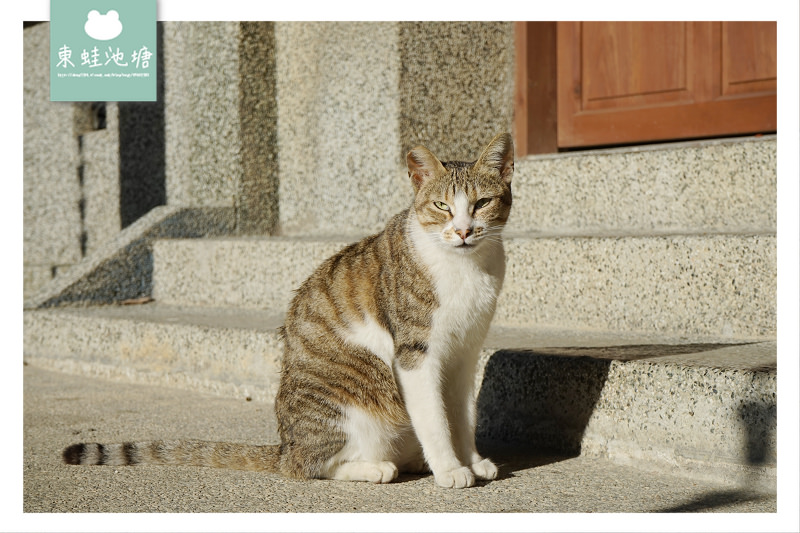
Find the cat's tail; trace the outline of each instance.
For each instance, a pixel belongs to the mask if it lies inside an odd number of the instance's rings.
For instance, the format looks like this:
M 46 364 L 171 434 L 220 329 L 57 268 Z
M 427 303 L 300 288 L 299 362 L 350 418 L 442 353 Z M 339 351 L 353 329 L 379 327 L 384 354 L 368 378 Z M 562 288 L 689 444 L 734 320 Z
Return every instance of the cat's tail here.
M 62 456 L 65 463 L 73 465 L 145 465 L 143 464 L 201 466 L 256 471 L 277 472 L 280 456 L 280 447 L 276 445 L 254 445 L 220 442 L 212 442 L 193 440 L 175 440 L 168 441 L 132 442 L 113 444 L 85 443 L 74 444 L 64 449 Z

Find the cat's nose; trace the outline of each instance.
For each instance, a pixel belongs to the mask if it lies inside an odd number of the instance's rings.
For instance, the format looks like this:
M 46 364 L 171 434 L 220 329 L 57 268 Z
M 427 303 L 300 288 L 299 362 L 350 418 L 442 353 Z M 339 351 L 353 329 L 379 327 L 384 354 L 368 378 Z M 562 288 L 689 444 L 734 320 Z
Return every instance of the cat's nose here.
M 473 231 L 469 228 L 465 229 L 456 229 L 455 232 L 460 236 L 462 240 L 466 240 L 466 239 L 472 232 Z

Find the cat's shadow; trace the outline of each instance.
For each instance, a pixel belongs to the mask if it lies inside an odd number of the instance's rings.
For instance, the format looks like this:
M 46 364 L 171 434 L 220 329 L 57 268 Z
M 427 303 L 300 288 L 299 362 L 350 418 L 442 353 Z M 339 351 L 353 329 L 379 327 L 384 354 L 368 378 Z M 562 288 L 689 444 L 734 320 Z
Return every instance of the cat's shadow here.
M 498 468 L 498 476 L 495 481 L 516 477 L 516 472 L 544 466 L 574 458 L 578 454 L 561 454 L 550 452 L 538 452 L 516 446 L 510 446 L 504 443 L 478 442 L 479 451 L 482 455 L 491 459 Z M 413 473 L 401 472 L 396 482 L 413 482 L 433 475 L 430 473 Z M 476 480 L 476 486 L 482 486 L 487 484 L 491 481 Z
M 578 453 L 571 454 L 525 449 L 519 446 L 510 446 L 503 443 L 479 442 L 478 447 L 482 455 L 491 459 L 498 468 L 498 480 L 515 477 L 516 472 L 544 466 L 573 458 L 579 455 Z

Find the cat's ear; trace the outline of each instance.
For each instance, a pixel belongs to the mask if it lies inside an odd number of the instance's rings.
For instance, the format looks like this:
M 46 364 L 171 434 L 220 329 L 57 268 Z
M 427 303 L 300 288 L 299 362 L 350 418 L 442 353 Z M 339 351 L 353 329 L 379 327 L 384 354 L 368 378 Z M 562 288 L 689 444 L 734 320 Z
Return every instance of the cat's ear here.
M 514 168 L 514 149 L 512 137 L 509 133 L 502 133 L 495 136 L 478 159 L 473 168 L 487 171 L 499 178 L 503 179 L 505 183 L 510 184 L 513 174 Z
M 408 168 L 408 172 L 416 193 L 423 184 L 432 178 L 447 173 L 441 162 L 437 159 L 433 153 L 423 146 L 418 146 L 410 151 L 406 157 Z

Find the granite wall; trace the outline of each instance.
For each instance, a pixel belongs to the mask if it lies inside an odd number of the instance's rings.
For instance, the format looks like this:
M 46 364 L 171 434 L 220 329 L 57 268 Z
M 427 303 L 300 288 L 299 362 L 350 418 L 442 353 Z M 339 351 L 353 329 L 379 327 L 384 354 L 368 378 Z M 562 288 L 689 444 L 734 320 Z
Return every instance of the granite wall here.
M 172 205 L 199 206 L 228 206 L 236 209 L 237 229 L 241 233 L 264 234 L 274 232 L 277 216 L 276 193 L 277 189 L 275 65 L 275 52 L 273 22 L 169 22 L 164 24 L 166 175 L 167 202 Z
M 496 132 L 511 130 L 513 115 L 513 27 L 511 23 L 453 22 L 376 22 L 276 23 L 278 115 L 280 231 L 285 234 L 346 235 L 380 230 L 391 215 L 409 204 L 412 192 L 407 176 L 405 153 L 422 143 L 444 160 L 474 160 Z
M 156 207 L 166 203 L 164 184 L 164 152 L 163 69 L 159 68 L 158 102 L 89 102 L 71 103 L 50 101 L 49 56 L 49 23 L 25 26 L 24 33 L 23 153 L 24 211 L 24 293 L 29 296 L 59 273 L 65 271 L 117 235 L 120 231 Z M 161 44 L 162 28 L 159 24 L 159 49 Z
M 75 134 L 75 108 L 68 103 L 49 102 L 49 25 L 41 24 L 24 29 L 24 33 L 23 130 L 23 192 L 24 292 L 29 292 L 50 280 L 57 271 L 79 261 L 81 257 L 81 238 L 83 230 L 81 207 L 82 190 L 78 170 L 80 158 L 78 139 Z
M 510 131 L 513 111 L 513 27 L 511 23 L 297 22 L 159 22 L 158 102 L 146 103 L 57 103 L 49 101 L 49 24 L 25 27 L 25 172 L 25 294 L 48 282 L 58 270 L 76 263 L 158 205 L 229 209 L 234 213 L 236 234 L 351 235 L 375 231 L 411 200 L 404 155 L 416 144 L 425 144 L 444 160 L 473 159 L 497 131 Z
M 445 160 L 475 160 L 484 146 L 498 133 L 511 130 L 513 118 L 514 64 L 514 32 L 512 22 L 404 22 L 398 24 L 398 49 L 400 56 L 400 129 L 402 164 L 406 153 L 421 143 Z

